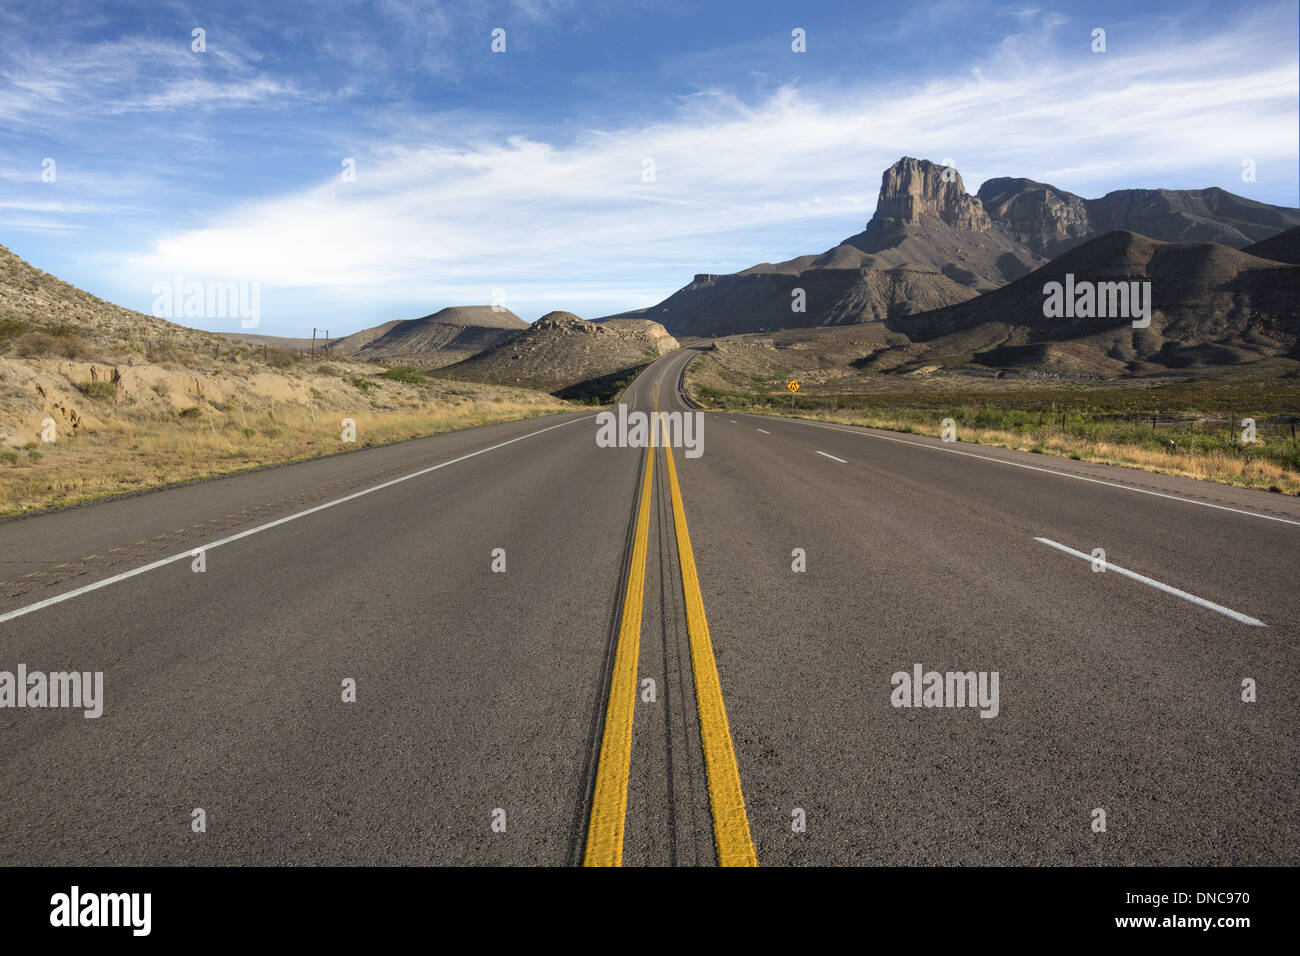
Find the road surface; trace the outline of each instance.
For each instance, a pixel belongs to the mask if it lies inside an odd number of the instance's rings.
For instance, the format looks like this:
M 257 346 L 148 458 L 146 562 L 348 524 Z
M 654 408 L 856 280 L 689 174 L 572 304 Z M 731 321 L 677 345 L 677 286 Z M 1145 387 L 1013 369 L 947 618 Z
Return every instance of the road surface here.
M 103 716 L 62 708 L 0 708 L 0 859 L 10 864 L 784 864 L 1293 864 L 1300 861 L 1297 715 L 1300 505 L 1294 498 L 923 437 L 727 413 L 705 413 L 702 456 L 597 446 L 594 411 L 485 427 L 0 523 L 0 670 L 104 672 Z M 899 706 L 896 674 L 997 672 L 997 706 Z M 625 394 L 631 409 L 688 410 L 677 389 L 690 349 L 656 361 Z

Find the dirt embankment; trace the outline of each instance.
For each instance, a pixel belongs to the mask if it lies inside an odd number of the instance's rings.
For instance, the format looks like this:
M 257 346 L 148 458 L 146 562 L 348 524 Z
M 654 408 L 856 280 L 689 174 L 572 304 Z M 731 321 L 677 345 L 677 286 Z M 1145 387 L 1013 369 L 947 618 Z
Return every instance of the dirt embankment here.
M 545 393 L 519 388 L 427 379 L 406 369 L 389 373 L 374 364 L 332 361 L 281 368 L 235 361 L 198 367 L 65 360 L 0 358 L 0 515 L 205 476 L 209 476 L 454 429 L 565 410 L 571 406 Z

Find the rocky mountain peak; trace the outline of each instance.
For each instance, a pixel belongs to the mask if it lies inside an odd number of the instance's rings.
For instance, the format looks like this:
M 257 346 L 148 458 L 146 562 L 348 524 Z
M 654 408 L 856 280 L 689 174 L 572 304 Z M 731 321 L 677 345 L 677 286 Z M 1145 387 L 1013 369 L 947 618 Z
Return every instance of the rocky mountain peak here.
M 1023 178 L 1002 177 L 988 180 L 979 188 L 978 196 L 995 226 L 1012 238 L 1042 256 L 1052 257 L 1093 235 L 1085 199 L 1050 185 Z
M 979 231 L 987 230 L 991 223 L 979 200 L 969 195 L 956 168 L 904 156 L 883 173 L 881 188 L 873 220 L 891 220 L 895 223 L 916 223 L 927 217 L 934 217 L 953 227 Z

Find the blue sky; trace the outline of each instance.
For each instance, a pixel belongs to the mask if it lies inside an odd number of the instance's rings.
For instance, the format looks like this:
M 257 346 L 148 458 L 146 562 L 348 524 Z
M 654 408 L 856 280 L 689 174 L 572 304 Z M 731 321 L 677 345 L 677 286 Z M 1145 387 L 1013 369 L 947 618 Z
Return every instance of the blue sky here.
M 873 210 L 882 170 L 903 155 L 954 162 L 971 192 L 990 176 L 1029 176 L 1090 197 L 1125 187 L 1221 187 L 1264 202 L 1300 205 L 1300 61 L 1296 3 L 965 3 L 565 2 L 558 0 L 483 2 L 42 4 L 7 1 L 0 9 L 0 242 L 43 269 L 118 304 L 149 312 L 155 283 L 174 280 L 260 283 L 262 332 L 308 336 L 313 325 L 337 334 L 451 305 L 500 301 L 529 321 L 556 307 L 591 318 L 660 301 L 699 272 L 725 272 L 823 250 L 861 229 Z M 189 323 L 216 330 L 237 329 L 239 321 L 214 317 Z M 1095 28 L 1106 30 L 1106 53 L 1091 52 Z M 791 50 L 793 29 L 806 32 L 806 53 Z M 1244 159 L 1255 160 L 1256 181 L 1241 181 Z M 496 28 L 505 30 L 505 53 L 490 49 Z M 205 30 L 206 51 L 192 50 L 195 28 Z M 53 183 L 41 179 L 46 158 L 55 160 Z M 354 159 L 355 181 L 344 182 L 343 162 Z

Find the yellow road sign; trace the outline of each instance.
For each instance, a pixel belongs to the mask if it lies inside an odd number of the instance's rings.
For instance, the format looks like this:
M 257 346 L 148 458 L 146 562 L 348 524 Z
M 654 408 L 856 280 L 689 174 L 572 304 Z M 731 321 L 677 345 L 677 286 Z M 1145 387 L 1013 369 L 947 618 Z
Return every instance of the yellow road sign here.
M 798 390 L 800 386 L 798 380 L 791 380 L 787 385 L 788 390 L 794 392 Z

